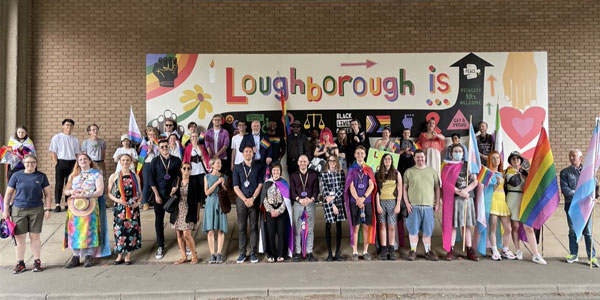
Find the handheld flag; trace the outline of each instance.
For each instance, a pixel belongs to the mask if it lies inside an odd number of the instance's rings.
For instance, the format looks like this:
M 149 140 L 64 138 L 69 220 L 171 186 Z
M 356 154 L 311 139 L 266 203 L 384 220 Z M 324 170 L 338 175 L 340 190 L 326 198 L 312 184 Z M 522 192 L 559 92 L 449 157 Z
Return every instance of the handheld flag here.
M 529 175 L 526 180 L 523 191 L 523 196 L 521 204 L 519 218 L 521 222 L 536 229 L 540 229 L 545 222 L 553 213 L 557 207 L 560 199 L 558 192 L 558 185 L 553 157 L 549 142 L 545 128 L 542 127 L 529 172 Z
M 130 112 L 129 125 L 128 132 L 129 138 L 133 143 L 138 144 L 142 141 L 141 134 L 141 133 L 138 126 L 131 106 L 130 107 Z
M 478 174 L 481 167 L 481 162 L 476 138 L 471 121 L 470 120 L 469 133 L 468 154 L 469 170 L 471 174 Z
M 582 233 L 588 222 L 594 205 L 595 191 L 596 181 L 594 176 L 597 172 L 600 165 L 600 127 L 600 119 L 597 117 L 595 127 L 588 149 L 573 198 L 568 212 L 576 235 L 576 240 L 579 241 L 581 237 Z

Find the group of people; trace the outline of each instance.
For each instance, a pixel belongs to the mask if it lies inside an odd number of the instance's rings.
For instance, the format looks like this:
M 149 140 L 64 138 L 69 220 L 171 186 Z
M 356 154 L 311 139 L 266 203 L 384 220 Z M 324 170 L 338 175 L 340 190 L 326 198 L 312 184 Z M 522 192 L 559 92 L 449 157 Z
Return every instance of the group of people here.
M 477 141 L 481 160 L 494 174 L 490 184 L 482 187 L 467 169 L 467 149 L 456 133 L 448 147 L 434 120 L 428 120 L 425 131 L 413 142 L 410 128 L 403 129 L 401 138 L 391 141 L 391 128 L 385 128 L 373 148 L 399 154 L 397 168 L 390 153 L 386 153 L 375 171 L 365 161 L 371 144 L 357 119 L 352 120 L 349 129 L 339 129 L 335 136 L 327 127 L 308 136 L 301 132 L 300 122 L 293 121 L 287 140 L 277 134 L 277 122 L 270 121 L 264 134 L 259 121 L 238 121 L 233 137 L 223 126 L 223 117 L 218 114 L 212 117 L 212 127 L 203 133 L 194 122 L 188 123 L 188 133 L 178 132 L 175 120 L 167 119 L 161 129 L 147 126 L 141 143 L 136 147 L 126 134 L 120 137 L 121 145 L 112 156 L 118 167 L 108 174 L 104 163 L 107 144 L 98 137 L 99 125 L 93 124 L 87 127 L 89 138 L 81 143 L 72 133 L 75 123 L 71 118 L 62 121 L 62 132 L 52 138 L 49 149 L 56 176 L 53 208 L 49 183 L 45 174 L 36 170 L 38 155 L 25 127 L 19 127 L 9 143 L 20 159 L 10 165 L 8 186 L 4 200 L 4 218 L 11 217 L 16 224 L 15 230 L 17 261 L 13 273 L 23 272 L 26 234 L 30 237 L 34 260 L 33 271 L 41 271 L 40 235 L 44 218 L 48 219 L 52 211 L 60 214 L 63 196 L 67 215 L 63 247 L 71 249 L 74 254 L 65 267 L 92 266 L 95 258 L 117 254 L 114 264 L 132 264 L 131 253 L 142 246 L 140 211 L 153 208 L 155 216 L 156 248 L 155 259 L 162 259 L 165 254 L 164 219 L 168 212 L 170 227 L 176 230 L 180 257 L 175 264 L 199 262 L 192 233 L 202 220 L 202 230 L 206 232 L 210 254 L 209 263 L 223 263 L 224 234 L 228 232 L 227 215 L 223 202 L 233 194 L 239 230 L 238 263 L 259 261 L 259 253 L 265 253 L 267 262 L 314 260 L 314 229 L 318 205 L 323 207 L 328 255 L 326 261 L 344 260 L 341 254 L 342 226 L 346 220 L 349 225 L 353 261 L 372 259 L 368 246 L 376 243 L 379 260 L 395 260 L 398 247 L 404 240 L 404 223 L 409 234 L 410 250 L 406 259 L 415 261 L 420 232 L 425 251 L 424 259 L 439 260 L 430 245 L 435 223 L 434 214 L 443 203 L 453 200 L 453 209 L 451 245 L 444 258 L 451 261 L 457 257 L 453 246 L 459 233 L 465 239 L 467 259 L 480 260 L 475 248 L 485 256 L 488 238 L 475 229 L 477 223 L 475 196 L 477 189 L 483 189 L 484 199 L 489 207 L 489 240 L 493 260 L 522 259 L 518 234 L 520 201 L 527 172 L 519 152 L 511 153 L 508 159 L 510 166 L 504 170 L 500 154 L 494 151 L 494 137 L 487 132 L 487 124 L 481 121 Z M 572 166 L 560 172 L 566 211 L 581 169 L 581 151 L 572 151 L 570 155 Z M 524 225 L 534 263 L 546 264 L 537 250 L 536 236 L 532 228 Z M 455 178 L 442 183 L 443 164 L 462 164 Z M 110 250 L 106 207 L 112 207 L 114 247 Z M 571 251 L 566 262 L 577 262 L 577 244 L 571 229 L 569 237 Z M 496 237 L 498 218 L 503 228 L 501 252 Z M 588 244 L 588 257 L 598 266 L 593 249 Z M 332 224 L 336 227 L 335 249 L 332 244 Z M 508 248 L 511 238 L 516 254 Z M 588 229 L 584 234 L 587 244 L 590 238 Z M 362 250 L 359 254 L 358 243 L 362 238 Z M 287 171 L 282 165 L 285 156 Z M 474 240 L 484 247 L 475 247 Z

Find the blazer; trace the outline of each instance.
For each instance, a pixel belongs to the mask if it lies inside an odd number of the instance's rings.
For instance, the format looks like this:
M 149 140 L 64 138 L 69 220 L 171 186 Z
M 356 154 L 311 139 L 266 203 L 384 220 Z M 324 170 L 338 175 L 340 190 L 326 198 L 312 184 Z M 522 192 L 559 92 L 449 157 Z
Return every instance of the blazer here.
M 214 149 L 215 147 L 214 131 L 213 128 L 208 129 L 205 135 L 204 141 L 206 149 L 210 153 L 215 153 Z M 228 131 L 223 128 L 221 128 L 218 135 L 217 145 L 220 150 L 223 146 L 227 146 L 229 149 L 230 142 L 229 135 Z M 222 160 L 227 158 L 227 151 L 225 151 L 218 157 Z
M 260 145 L 260 140 L 261 142 L 264 138 L 267 142 L 269 140 L 268 136 L 262 133 L 259 134 L 259 144 L 255 146 L 255 142 L 252 133 L 249 133 L 244 136 L 240 145 L 239 151 L 243 153 L 244 148 L 248 146 L 253 147 L 257 147 L 261 157 L 260 162 L 263 164 L 267 163 L 266 162 L 266 158 L 271 156 L 272 160 L 276 160 L 278 158 L 273 158 L 272 155 L 272 150 L 270 146 L 266 148 Z

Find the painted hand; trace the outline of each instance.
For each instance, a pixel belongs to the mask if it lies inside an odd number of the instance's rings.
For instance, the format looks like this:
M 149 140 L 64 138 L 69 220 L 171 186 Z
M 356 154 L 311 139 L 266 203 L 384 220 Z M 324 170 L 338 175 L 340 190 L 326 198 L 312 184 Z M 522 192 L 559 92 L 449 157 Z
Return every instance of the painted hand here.
M 510 52 L 508 55 L 506 65 L 503 74 L 503 79 L 504 93 L 506 101 L 512 102 L 512 107 L 520 110 L 524 110 L 527 107 L 532 105 L 532 102 L 537 100 L 536 90 L 537 69 L 532 52 Z

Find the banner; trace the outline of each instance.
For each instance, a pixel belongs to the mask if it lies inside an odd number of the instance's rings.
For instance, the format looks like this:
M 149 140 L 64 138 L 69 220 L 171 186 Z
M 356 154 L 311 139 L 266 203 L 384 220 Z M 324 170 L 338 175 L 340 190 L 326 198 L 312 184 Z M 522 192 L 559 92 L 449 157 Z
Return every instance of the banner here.
M 438 122 L 438 130 L 448 138 L 454 133 L 466 136 L 471 115 L 475 128 L 481 120 L 488 122 L 488 133 L 494 133 L 496 105 L 500 106 L 500 120 L 503 128 L 506 153 L 519 149 L 527 159 L 531 157 L 542 125 L 547 126 L 547 54 L 543 52 L 497 52 L 493 53 L 421 53 L 399 54 L 148 54 L 146 58 L 146 75 L 147 123 L 162 130 L 165 119 L 177 120 L 179 132 L 184 132 L 188 123 L 193 121 L 206 130 L 214 113 L 222 113 L 226 121 L 225 128 L 233 133 L 239 120 L 261 120 L 265 132 L 268 121 L 276 121 L 282 137 L 281 92 L 285 95 L 287 114 L 291 122 L 298 119 L 306 132 L 327 127 L 335 133 L 337 129 L 348 128 L 351 119 L 358 119 L 370 138 L 379 137 L 384 127 L 390 126 L 393 137 L 400 136 L 403 128 L 411 128 L 411 136 L 416 137 L 425 127 L 426 120 L 433 118 Z
M 395 168 L 398 169 L 398 164 L 400 156 L 399 154 L 387 151 L 375 149 L 376 148 L 369 148 L 368 153 L 366 160 L 366 164 L 370 166 L 375 173 L 377 172 L 380 166 L 381 162 L 381 160 L 385 154 L 390 154 L 392 157 L 392 163 Z

